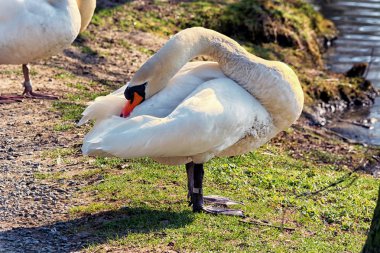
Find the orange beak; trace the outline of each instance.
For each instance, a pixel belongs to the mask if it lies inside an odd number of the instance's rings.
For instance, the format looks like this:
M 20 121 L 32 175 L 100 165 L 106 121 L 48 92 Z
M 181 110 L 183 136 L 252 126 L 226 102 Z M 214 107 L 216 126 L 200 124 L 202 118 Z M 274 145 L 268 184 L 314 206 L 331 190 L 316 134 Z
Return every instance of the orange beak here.
M 127 100 L 127 102 L 122 111 L 120 116 L 126 118 L 130 115 L 134 108 L 142 102 L 145 99 L 136 92 L 134 92 L 133 102 L 130 101 L 132 100 Z

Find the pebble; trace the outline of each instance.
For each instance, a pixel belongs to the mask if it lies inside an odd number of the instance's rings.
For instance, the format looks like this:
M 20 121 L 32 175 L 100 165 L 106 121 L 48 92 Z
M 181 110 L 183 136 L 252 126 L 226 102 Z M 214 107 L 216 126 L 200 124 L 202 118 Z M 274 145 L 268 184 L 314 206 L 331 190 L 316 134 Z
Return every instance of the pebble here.
M 77 134 L 65 133 L 64 139 L 61 132 L 51 130 L 53 126 L 61 121 L 61 115 L 51 109 L 51 101 L 33 101 L 25 99 L 25 103 L 17 103 L 9 105 L 5 105 L 0 108 L 0 240 L 0 253 L 49 252 L 81 252 L 85 246 L 98 240 L 98 234 L 91 232 L 96 230 L 96 225 L 83 232 L 83 225 L 91 225 L 91 219 L 99 221 L 96 215 L 82 218 L 73 218 L 69 216 L 69 208 L 74 206 L 85 205 L 87 201 L 74 198 L 82 187 L 88 183 L 83 179 L 74 180 L 63 179 L 58 181 L 54 180 L 42 180 L 37 177 L 38 173 L 56 172 L 60 169 L 68 169 L 63 162 L 60 168 L 51 160 L 42 157 L 41 153 L 58 148 L 73 147 L 73 143 L 79 143 L 78 138 L 83 138 L 83 134 Z M 57 88 L 62 81 L 39 74 L 34 77 L 35 82 L 54 82 L 54 84 L 46 83 Z M 144 59 L 141 53 L 129 53 L 135 66 L 140 66 Z M 66 61 L 62 62 L 63 57 L 67 57 L 62 54 L 61 56 L 53 56 L 53 61 L 67 65 Z M 70 49 L 66 49 L 65 53 L 71 54 L 71 59 L 78 54 Z M 53 89 L 53 93 L 64 94 L 63 84 L 59 91 Z M 126 75 L 132 75 L 136 68 L 124 71 Z M 15 77 L 4 74 L 6 79 L 16 81 Z M 91 74 L 94 70 L 90 67 L 84 71 Z M 46 64 L 49 60 L 43 60 L 40 64 Z M 103 57 L 101 64 L 106 62 Z M 45 72 L 51 67 L 46 66 Z M 102 68 L 106 74 L 107 68 Z
M 69 209 L 73 204 L 73 195 L 79 189 L 75 187 L 62 188 L 63 185 L 56 182 L 44 181 L 35 178 L 36 173 L 47 173 L 47 164 L 42 161 L 36 160 L 35 156 L 40 150 L 44 151 L 56 147 L 60 147 L 61 143 L 56 143 L 57 136 L 40 135 L 33 127 L 39 127 L 30 120 L 14 120 L 15 115 L 5 116 L 6 110 L 0 110 L 0 155 L 0 253 L 49 252 L 78 252 L 87 244 L 87 240 L 82 239 L 72 232 L 79 225 L 75 220 L 71 221 L 69 215 Z M 51 171 L 55 172 L 66 168 L 58 168 L 54 165 L 50 167 Z M 81 185 L 81 183 L 71 179 L 71 185 Z M 49 112 L 46 120 L 55 117 Z M 27 128 L 21 126 L 25 125 L 31 125 Z M 21 129 L 19 133 L 17 129 Z

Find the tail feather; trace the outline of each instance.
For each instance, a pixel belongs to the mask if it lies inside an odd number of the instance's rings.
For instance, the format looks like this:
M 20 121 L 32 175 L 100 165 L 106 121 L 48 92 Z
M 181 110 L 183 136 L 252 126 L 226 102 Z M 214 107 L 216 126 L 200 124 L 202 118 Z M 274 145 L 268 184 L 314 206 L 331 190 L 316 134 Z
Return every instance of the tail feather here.
M 125 99 L 123 93 L 127 84 L 116 91 L 106 96 L 102 96 L 95 99 L 95 101 L 91 102 L 82 114 L 82 118 L 78 123 L 78 127 L 86 123 L 90 120 L 94 120 L 97 122 L 99 122 L 114 115 L 119 116 L 124 105 L 126 100 Z

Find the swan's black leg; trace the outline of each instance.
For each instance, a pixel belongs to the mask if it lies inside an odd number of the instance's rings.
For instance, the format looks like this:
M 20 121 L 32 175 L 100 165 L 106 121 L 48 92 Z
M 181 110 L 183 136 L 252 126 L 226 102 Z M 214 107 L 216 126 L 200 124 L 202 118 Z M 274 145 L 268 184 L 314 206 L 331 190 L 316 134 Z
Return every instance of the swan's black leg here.
M 202 188 L 203 182 L 204 173 L 203 164 L 194 164 L 193 168 L 194 172 L 194 185 L 192 191 L 193 212 L 201 212 L 203 209 L 204 200 L 203 199 L 203 192 Z
M 187 164 L 186 163 L 186 168 L 188 180 L 188 199 L 191 201 L 189 202 L 193 209 L 193 212 L 201 212 L 203 209 L 203 195 L 202 188 L 204 172 L 203 168 L 203 164 L 195 164 L 192 162 Z
M 241 203 L 229 200 L 230 199 L 218 196 L 203 197 L 203 181 L 204 173 L 203 164 L 196 164 L 192 162 L 187 164 L 186 163 L 186 168 L 188 180 L 188 197 L 192 206 L 194 212 L 200 212 L 202 211 L 207 213 L 240 216 L 244 216 L 242 211 L 240 210 L 226 209 L 225 207 L 229 205 L 236 204 L 241 204 Z M 216 206 L 204 206 L 205 201 L 211 204 L 218 205 Z

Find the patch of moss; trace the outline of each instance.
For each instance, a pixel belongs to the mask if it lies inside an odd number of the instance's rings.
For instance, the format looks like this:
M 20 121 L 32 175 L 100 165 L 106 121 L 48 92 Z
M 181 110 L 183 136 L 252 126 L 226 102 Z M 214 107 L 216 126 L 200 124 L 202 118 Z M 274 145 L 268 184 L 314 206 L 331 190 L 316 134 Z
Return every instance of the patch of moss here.
M 245 0 L 239 1 L 235 0 L 223 1 L 210 0 L 206 1 L 180 1 L 176 3 L 161 1 L 156 1 L 152 3 L 148 1 L 131 1 L 113 8 L 99 9 L 93 22 L 97 24 L 112 26 L 128 31 L 135 29 L 147 32 L 151 32 L 167 37 L 185 28 L 196 26 L 201 26 L 219 31 L 237 40 L 249 51 L 268 60 L 279 60 L 285 62 L 293 67 L 300 79 L 306 96 L 306 104 L 310 105 L 314 103 L 316 99 L 327 99 L 341 98 L 342 92 L 348 96 L 356 96 L 359 91 L 356 84 L 344 89 L 338 87 L 343 83 L 356 83 L 348 78 L 338 82 L 330 82 L 337 76 L 331 77 L 324 72 L 321 52 L 323 51 L 321 43 L 325 38 L 330 39 L 336 35 L 336 31 L 332 22 L 327 20 L 308 3 L 301 0 L 293 0 L 287 1 L 281 0 L 269 1 Z M 140 48 L 138 50 L 150 55 L 153 51 Z M 121 40 L 127 49 L 130 45 Z M 323 73 L 322 78 L 319 73 Z

